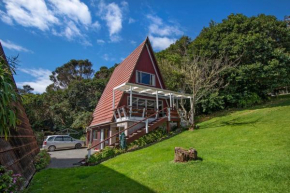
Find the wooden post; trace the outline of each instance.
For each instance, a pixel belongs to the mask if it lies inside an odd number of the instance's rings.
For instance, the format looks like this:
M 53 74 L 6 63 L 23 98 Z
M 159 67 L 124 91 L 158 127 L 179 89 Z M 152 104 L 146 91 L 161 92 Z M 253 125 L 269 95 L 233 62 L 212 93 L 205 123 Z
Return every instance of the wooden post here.
M 169 121 L 165 122 L 167 123 L 167 133 L 171 132 L 170 131 L 170 122 Z
M 180 128 L 180 121 L 178 121 L 177 124 L 177 128 Z

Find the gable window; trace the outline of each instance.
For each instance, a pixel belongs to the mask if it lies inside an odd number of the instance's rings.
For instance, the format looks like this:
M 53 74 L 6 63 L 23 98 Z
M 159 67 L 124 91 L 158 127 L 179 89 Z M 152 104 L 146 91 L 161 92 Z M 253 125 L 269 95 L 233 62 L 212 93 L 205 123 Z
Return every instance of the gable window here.
M 136 71 L 136 82 L 139 83 L 152 86 L 155 86 L 155 75 L 153 74 L 148 73 L 139 71 Z

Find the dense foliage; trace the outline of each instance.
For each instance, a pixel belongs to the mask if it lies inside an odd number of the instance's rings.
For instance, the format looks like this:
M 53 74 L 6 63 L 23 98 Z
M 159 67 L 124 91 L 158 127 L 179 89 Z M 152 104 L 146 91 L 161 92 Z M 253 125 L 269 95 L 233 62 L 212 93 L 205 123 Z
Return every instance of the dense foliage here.
M 240 59 L 239 66 L 235 69 L 226 74 L 222 74 L 224 82 L 229 85 L 218 93 L 214 93 L 202 99 L 199 105 L 199 111 L 208 112 L 218 109 L 230 106 L 248 106 L 266 99 L 273 90 L 290 85 L 290 79 L 289 75 L 290 71 L 290 30 L 287 26 L 286 22 L 277 20 L 274 16 L 261 15 L 254 17 L 248 17 L 241 14 L 236 15 L 232 14 L 225 19 L 220 23 L 211 22 L 209 26 L 204 28 L 196 39 L 192 41 L 187 37 L 183 37 L 167 49 L 157 54 L 157 56 L 163 70 L 167 86 L 171 89 L 180 90 L 182 83 L 182 75 L 177 71 L 170 72 L 163 61 L 166 60 L 172 61 L 178 66 L 185 55 L 196 55 L 211 58 L 218 58 L 222 56 L 226 56 L 232 60 Z
M 0 167 L 0 192 L 3 193 L 17 193 L 19 190 L 19 188 L 23 180 L 19 174 L 12 174 L 14 173 L 10 170 L 6 170 L 1 164 Z
M 58 76 L 54 75 L 54 76 L 58 77 L 57 82 L 58 85 L 66 85 L 66 88 L 60 88 L 53 84 L 48 87 L 46 92 L 42 94 L 27 93 L 22 95 L 23 99 L 23 104 L 33 129 L 36 131 L 56 131 L 68 128 L 77 129 L 84 129 L 90 122 L 92 117 L 92 113 L 115 67 L 109 68 L 101 66 L 100 71 L 96 72 L 94 77 L 86 75 L 86 78 L 81 78 L 85 75 L 77 70 L 83 68 L 74 66 L 74 78 L 71 78 L 68 84 L 68 79 L 63 80 L 59 77 L 64 77 L 67 72 L 66 70 L 61 70 L 66 72 L 62 75 L 60 75 L 60 69 L 67 68 L 68 63 L 63 66 L 58 68 L 57 67 Z M 91 64 L 88 60 L 87 63 Z M 80 61 L 75 63 L 81 63 Z M 78 79 L 77 76 L 81 76 Z M 71 60 L 71 62 L 75 60 Z
M 35 157 L 33 161 L 35 167 L 37 171 L 39 171 L 46 168 L 49 164 L 51 159 L 50 156 L 50 154 L 45 150 L 41 150 Z
M 15 107 L 15 103 L 19 100 L 18 94 L 15 89 L 14 82 L 12 75 L 14 72 L 13 66 L 9 65 L 7 65 L 4 59 L 0 56 L 0 136 L 5 136 L 6 139 L 10 132 L 11 127 L 12 128 L 16 128 L 17 122 L 18 124 L 17 114 L 19 110 Z

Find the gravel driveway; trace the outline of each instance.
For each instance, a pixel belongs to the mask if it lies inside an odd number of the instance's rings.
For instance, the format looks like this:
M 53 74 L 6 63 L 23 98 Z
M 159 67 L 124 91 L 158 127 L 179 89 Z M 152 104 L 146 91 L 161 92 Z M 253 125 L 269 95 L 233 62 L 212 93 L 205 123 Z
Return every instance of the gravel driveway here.
M 53 152 L 49 152 L 49 153 L 51 157 L 51 162 L 48 168 L 65 168 L 79 166 L 80 164 L 79 162 L 84 159 L 87 154 L 87 148 L 84 148 L 80 149 L 73 149 L 57 150 Z

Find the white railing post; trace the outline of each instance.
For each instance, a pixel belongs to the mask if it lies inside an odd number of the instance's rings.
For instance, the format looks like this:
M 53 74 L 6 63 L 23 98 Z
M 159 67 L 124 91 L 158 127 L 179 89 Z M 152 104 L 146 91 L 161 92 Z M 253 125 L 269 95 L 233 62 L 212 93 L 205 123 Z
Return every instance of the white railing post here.
M 158 101 L 159 103 L 158 98 L 158 90 L 156 90 L 156 120 L 158 117 L 158 113 L 157 113 L 159 109 L 159 105 Z
M 91 149 L 88 149 L 88 158 L 90 158 L 91 154 Z
M 104 142 L 102 142 L 104 139 L 104 129 L 101 129 L 101 143 L 102 141 L 101 145 L 101 149 L 105 148 L 104 147 Z
M 122 118 L 119 107 L 117 110 L 119 118 Z
M 168 113 L 168 121 L 172 120 L 171 119 L 171 113 L 170 115 L 171 111 L 170 106 L 168 109 L 167 107 Z
M 132 112 L 132 86 L 130 86 L 130 118 L 131 120 Z
M 117 121 L 116 113 L 114 109 L 113 111 L 113 114 L 116 121 Z
M 124 114 L 124 117 L 127 117 L 127 115 L 124 107 L 122 107 L 122 110 Z
M 148 133 L 148 119 L 146 119 L 146 124 L 145 129 L 146 127 L 146 133 Z
M 143 108 L 143 112 L 142 117 L 143 119 L 145 116 L 145 110 L 147 109 Z

